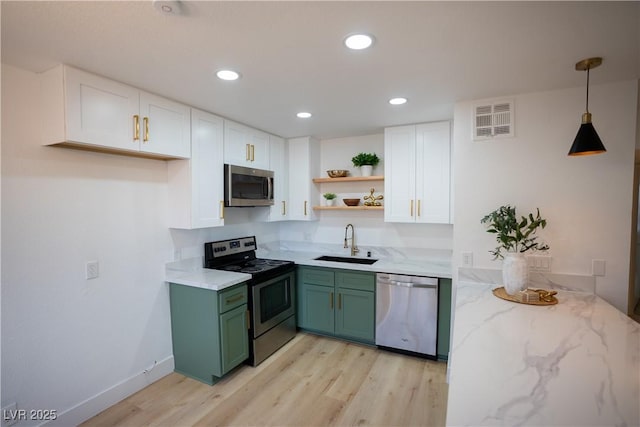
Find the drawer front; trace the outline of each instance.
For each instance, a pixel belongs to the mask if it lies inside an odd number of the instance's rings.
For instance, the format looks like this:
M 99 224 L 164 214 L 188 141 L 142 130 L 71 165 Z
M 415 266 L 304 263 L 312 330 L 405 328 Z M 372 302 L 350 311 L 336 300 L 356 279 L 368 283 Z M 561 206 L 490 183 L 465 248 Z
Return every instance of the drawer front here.
M 366 272 L 350 272 L 342 271 L 336 273 L 336 285 L 343 288 L 365 291 L 375 291 L 375 274 Z
M 334 286 L 335 277 L 333 271 L 329 269 L 315 268 L 301 268 L 300 275 L 301 273 L 301 283 L 308 284 L 312 284 L 324 286 Z
M 242 285 L 232 287 L 219 292 L 218 296 L 219 306 L 219 313 L 221 314 L 234 308 L 247 303 L 247 284 L 240 284 Z

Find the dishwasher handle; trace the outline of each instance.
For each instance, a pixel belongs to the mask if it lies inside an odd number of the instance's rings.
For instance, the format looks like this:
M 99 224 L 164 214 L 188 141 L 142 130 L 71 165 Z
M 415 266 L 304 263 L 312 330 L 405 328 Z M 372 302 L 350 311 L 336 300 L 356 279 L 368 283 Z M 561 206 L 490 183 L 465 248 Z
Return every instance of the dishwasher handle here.
M 437 288 L 437 284 L 426 284 L 409 282 L 401 281 L 389 281 L 385 282 L 381 282 L 381 284 L 387 284 L 393 286 L 398 286 L 412 288 Z

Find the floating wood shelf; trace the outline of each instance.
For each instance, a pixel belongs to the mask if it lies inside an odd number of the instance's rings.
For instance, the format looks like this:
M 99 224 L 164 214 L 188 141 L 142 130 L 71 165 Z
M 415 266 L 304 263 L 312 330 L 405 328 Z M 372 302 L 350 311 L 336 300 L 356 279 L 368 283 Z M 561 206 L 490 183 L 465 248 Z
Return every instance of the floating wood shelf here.
M 316 210 L 369 210 L 380 211 L 384 210 L 384 206 L 367 206 L 361 205 L 363 206 L 355 206 L 351 207 L 347 206 L 314 206 L 313 209 Z
M 313 183 L 321 183 L 348 182 L 369 181 L 383 181 L 385 176 L 371 176 L 367 177 L 357 176 L 349 176 L 351 177 L 329 178 L 330 177 L 324 178 L 313 178 Z

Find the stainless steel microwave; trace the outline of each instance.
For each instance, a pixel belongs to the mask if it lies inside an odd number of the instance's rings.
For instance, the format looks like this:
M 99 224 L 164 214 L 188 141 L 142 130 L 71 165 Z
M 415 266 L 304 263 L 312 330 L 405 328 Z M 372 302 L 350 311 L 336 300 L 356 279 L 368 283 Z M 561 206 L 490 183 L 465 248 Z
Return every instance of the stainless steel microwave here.
M 234 165 L 224 164 L 224 192 L 225 206 L 230 207 L 238 207 L 269 206 L 274 204 L 273 187 L 274 175 L 272 171 L 245 167 Z

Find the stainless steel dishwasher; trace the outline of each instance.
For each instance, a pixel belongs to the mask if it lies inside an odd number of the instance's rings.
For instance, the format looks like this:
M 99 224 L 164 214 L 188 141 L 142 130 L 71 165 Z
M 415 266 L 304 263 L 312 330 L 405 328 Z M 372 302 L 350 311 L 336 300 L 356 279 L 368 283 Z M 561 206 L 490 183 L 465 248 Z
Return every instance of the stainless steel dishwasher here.
M 384 273 L 378 273 L 376 277 L 377 281 L 376 298 L 376 345 L 382 347 L 401 350 L 436 357 L 437 351 L 438 295 L 438 279 L 429 277 L 400 275 Z

